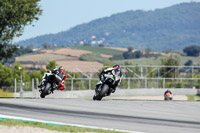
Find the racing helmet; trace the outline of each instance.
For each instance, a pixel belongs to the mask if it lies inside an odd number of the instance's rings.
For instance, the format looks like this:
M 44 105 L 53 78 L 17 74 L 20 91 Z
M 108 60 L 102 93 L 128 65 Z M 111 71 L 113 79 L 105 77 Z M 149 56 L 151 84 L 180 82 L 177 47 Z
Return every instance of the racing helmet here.
M 63 66 L 59 66 L 60 71 L 61 70 L 64 70 L 64 67 Z
M 120 66 L 117 64 L 116 64 L 112 66 L 114 67 L 112 68 L 118 68 L 119 70 Z

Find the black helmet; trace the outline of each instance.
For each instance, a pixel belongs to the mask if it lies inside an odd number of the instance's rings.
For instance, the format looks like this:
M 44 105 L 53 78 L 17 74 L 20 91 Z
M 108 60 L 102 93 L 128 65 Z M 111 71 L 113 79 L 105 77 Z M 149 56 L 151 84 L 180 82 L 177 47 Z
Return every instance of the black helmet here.
M 121 67 L 117 64 L 113 65 L 113 68 L 119 68 Z

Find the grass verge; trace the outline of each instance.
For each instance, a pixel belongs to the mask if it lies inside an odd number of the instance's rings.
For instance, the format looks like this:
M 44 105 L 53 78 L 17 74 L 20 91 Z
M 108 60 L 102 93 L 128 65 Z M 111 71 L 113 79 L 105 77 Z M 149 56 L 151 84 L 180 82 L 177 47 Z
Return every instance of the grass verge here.
M 188 101 L 200 101 L 200 96 L 196 95 L 187 95 L 188 99 Z
M 62 125 L 49 124 L 38 122 L 34 122 L 18 120 L 6 119 L 0 119 L 0 125 L 11 126 L 25 126 L 34 127 L 43 128 L 45 129 L 58 131 L 62 132 L 66 132 L 81 133 L 87 133 L 85 132 L 90 133 L 88 132 L 97 133 L 123 133 L 121 132 L 113 131 L 97 129 L 93 129 L 77 127 L 72 126 Z
M 3 97 L 1 98 L 9 97 L 13 97 L 13 93 L 8 92 L 4 92 L 1 88 L 0 90 L 0 98 Z

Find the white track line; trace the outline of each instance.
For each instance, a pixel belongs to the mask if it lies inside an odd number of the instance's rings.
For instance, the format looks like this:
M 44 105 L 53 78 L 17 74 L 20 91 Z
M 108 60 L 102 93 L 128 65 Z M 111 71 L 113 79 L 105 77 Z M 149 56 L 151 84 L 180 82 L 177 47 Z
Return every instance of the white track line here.
M 132 131 L 126 130 L 122 130 L 110 128 L 104 128 L 92 126 L 82 125 L 76 124 L 64 123 L 60 122 L 48 121 L 41 120 L 29 118 L 21 117 L 6 115 L 4 115 L 0 114 L 0 119 L 12 119 L 24 121 L 37 122 L 46 123 L 46 124 L 61 125 L 65 125 L 79 127 L 85 128 L 96 129 L 108 130 L 113 131 L 125 132 L 130 133 L 143 133 L 145 132 Z

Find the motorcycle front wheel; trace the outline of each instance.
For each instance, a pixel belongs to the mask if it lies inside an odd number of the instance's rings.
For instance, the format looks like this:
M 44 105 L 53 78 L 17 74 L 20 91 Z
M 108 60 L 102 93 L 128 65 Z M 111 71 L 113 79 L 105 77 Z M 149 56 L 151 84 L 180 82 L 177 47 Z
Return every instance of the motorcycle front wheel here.
M 47 83 L 44 89 L 43 91 L 42 89 L 42 92 L 40 96 L 41 98 L 45 98 L 45 96 L 49 94 L 49 91 L 51 87 L 51 84 L 49 83 Z
M 100 101 L 105 95 L 106 97 L 106 95 L 109 90 L 109 86 L 106 84 L 104 84 L 101 89 L 101 91 L 95 98 L 95 100 L 99 100 Z

